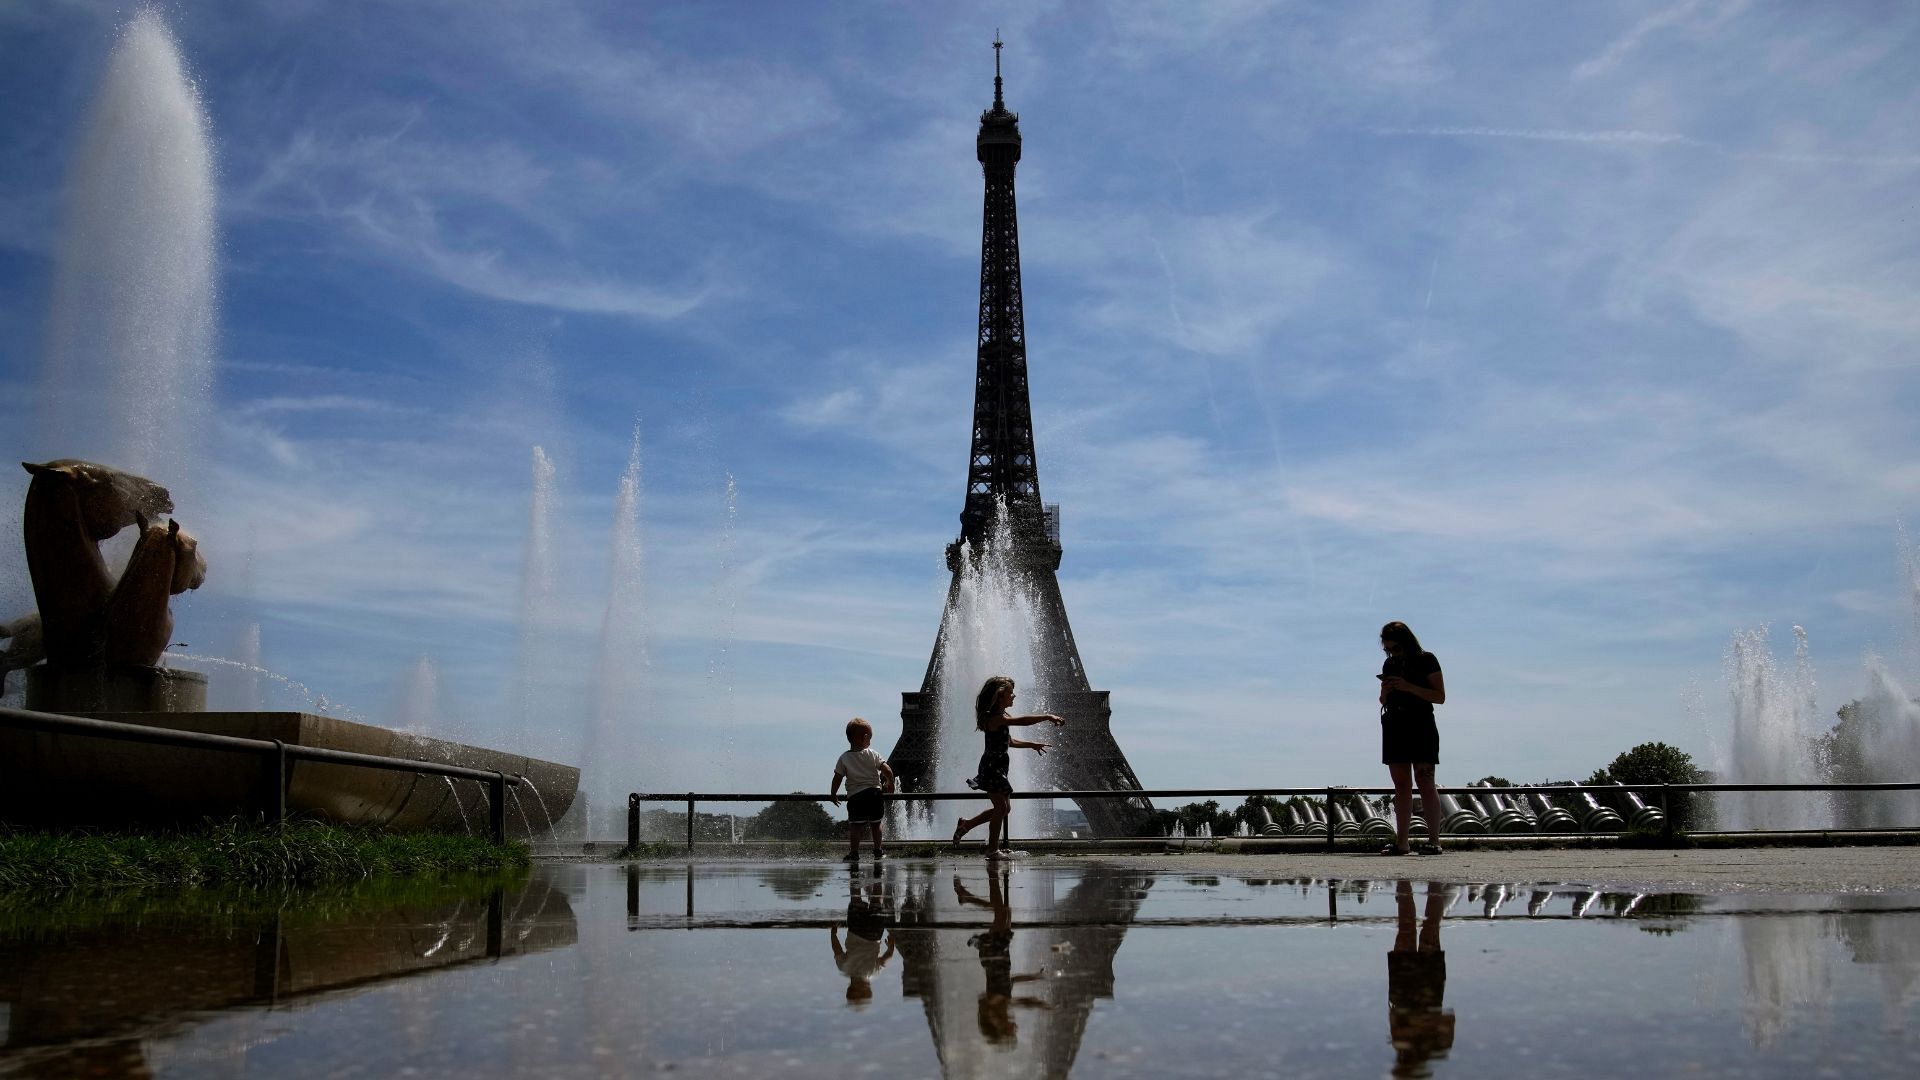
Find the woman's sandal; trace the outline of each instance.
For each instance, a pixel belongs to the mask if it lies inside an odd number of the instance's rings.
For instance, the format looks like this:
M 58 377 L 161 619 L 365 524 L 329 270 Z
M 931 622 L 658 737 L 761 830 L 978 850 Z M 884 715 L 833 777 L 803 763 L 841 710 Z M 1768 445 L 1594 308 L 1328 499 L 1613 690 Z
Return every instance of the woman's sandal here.
M 1415 850 L 1418 855 L 1431 856 L 1444 854 L 1444 849 L 1437 844 L 1429 842 L 1419 845 Z
M 1403 855 L 1407 855 L 1412 853 L 1409 849 L 1400 847 L 1396 844 L 1388 843 L 1379 850 L 1378 854 L 1384 856 Z
M 966 831 L 963 823 L 957 822 L 951 841 L 952 845 L 957 846 L 961 843 Z

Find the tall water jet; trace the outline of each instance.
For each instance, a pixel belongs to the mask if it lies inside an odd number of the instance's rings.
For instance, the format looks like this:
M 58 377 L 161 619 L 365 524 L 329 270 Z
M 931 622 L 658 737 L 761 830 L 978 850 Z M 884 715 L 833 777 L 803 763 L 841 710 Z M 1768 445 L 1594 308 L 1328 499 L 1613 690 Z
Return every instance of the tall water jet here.
M 1008 675 L 1016 681 L 1016 715 L 1047 712 L 1045 689 L 1036 678 L 1036 617 L 1034 600 L 1011 561 L 1015 550 L 1009 515 L 1002 504 L 982 551 L 963 550 L 963 566 L 943 627 L 936 719 L 940 750 L 935 770 L 935 791 L 963 791 L 976 772 L 984 741 L 975 724 L 975 697 L 986 679 L 994 675 Z M 1042 761 L 1032 751 L 1013 751 L 1010 778 L 1016 791 L 1048 787 Z M 934 837 L 949 836 L 957 819 L 980 808 L 957 802 L 934 803 Z M 1034 837 L 1037 817 L 1031 800 L 1014 800 L 1009 826 L 1011 836 Z M 1032 733 L 1035 740 L 1045 742 L 1050 728 Z
M 458 738 L 448 731 L 441 699 L 441 682 L 439 666 L 429 657 L 421 656 L 411 665 L 403 676 L 395 694 L 388 720 L 390 726 L 403 731 L 446 739 Z
M 1727 783 L 1823 783 L 1814 754 L 1814 739 L 1818 734 L 1811 665 L 1805 629 L 1795 625 L 1796 662 L 1792 678 L 1782 678 L 1772 653 L 1766 628 L 1737 632 L 1724 656 L 1732 708 L 1731 735 L 1721 773 Z M 1715 801 L 1726 826 L 1736 829 L 1807 829 L 1828 827 L 1831 817 L 1828 800 L 1816 793 L 1741 792 L 1721 794 Z
M 235 658 L 244 666 L 239 673 L 221 681 L 231 683 L 231 689 L 226 692 L 226 697 L 237 711 L 260 711 L 266 708 L 265 692 L 260 673 L 264 670 L 263 663 L 262 628 L 258 621 L 248 621 L 240 630 Z
M 509 745 L 524 752 L 549 753 L 553 731 L 540 723 L 554 705 L 550 695 L 554 674 L 554 657 L 556 574 L 552 530 L 555 509 L 556 469 L 541 446 L 535 445 L 531 453 L 531 493 L 517 609 L 516 660 Z
M 738 773 L 734 731 L 735 707 L 731 651 L 736 642 L 740 584 L 736 577 L 738 490 L 736 478 L 729 470 L 724 477 L 724 511 L 718 548 L 719 562 L 714 606 L 718 619 L 714 629 L 716 644 L 707 664 L 707 691 L 713 726 L 727 734 L 716 744 L 720 752 L 711 763 L 716 779 L 724 788 Z
M 638 728 L 646 713 L 649 663 L 643 605 L 644 553 L 639 524 L 642 471 L 640 428 L 636 421 L 627 463 L 616 493 L 607 598 L 600 629 L 594 681 L 594 713 L 587 751 L 583 758 L 590 777 L 582 789 L 606 806 L 617 805 L 623 792 L 644 788 L 639 772 Z
M 185 504 L 198 475 L 199 440 L 208 420 L 214 361 L 216 282 L 213 159 L 204 109 L 185 71 L 178 46 L 160 15 L 149 7 L 133 16 L 110 55 L 69 178 L 36 412 L 34 456 L 90 458 L 165 481 Z

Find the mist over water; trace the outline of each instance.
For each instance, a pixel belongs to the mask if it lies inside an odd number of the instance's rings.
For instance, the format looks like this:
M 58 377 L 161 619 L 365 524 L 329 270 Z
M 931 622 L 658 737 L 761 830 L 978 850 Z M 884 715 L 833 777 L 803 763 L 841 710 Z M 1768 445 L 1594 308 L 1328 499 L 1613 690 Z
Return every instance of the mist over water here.
M 65 211 L 55 256 L 55 274 L 42 375 L 37 392 L 33 457 L 84 457 L 152 477 L 174 489 L 178 504 L 191 505 L 182 490 L 197 477 L 213 379 L 216 290 L 214 163 L 206 118 L 172 35 L 159 15 L 148 8 L 134 15 L 113 50 L 86 122 L 67 187 Z

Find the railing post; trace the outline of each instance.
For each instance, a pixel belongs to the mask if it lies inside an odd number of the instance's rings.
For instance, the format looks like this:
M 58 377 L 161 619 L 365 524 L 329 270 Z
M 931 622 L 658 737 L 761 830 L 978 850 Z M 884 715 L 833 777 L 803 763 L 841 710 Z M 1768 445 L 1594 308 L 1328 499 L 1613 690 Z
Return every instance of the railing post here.
M 506 841 L 506 777 L 504 772 L 496 770 L 492 779 L 488 781 L 490 805 L 489 809 L 491 833 L 493 841 L 496 845 L 504 845 Z
M 627 850 L 630 855 L 637 852 L 639 844 L 640 800 L 638 793 L 630 793 L 627 812 Z
M 686 805 L 687 809 L 686 824 L 686 850 L 689 855 L 694 851 L 695 836 L 694 827 L 695 800 L 691 791 L 687 796 Z
M 1671 799 L 1669 794 L 1670 784 L 1662 782 L 1660 793 L 1660 808 L 1663 816 L 1662 829 L 1661 833 L 1663 842 L 1672 843 L 1675 837 L 1675 825 Z
M 1327 827 L 1326 848 L 1329 853 L 1336 850 L 1334 826 L 1334 820 L 1332 812 L 1334 795 L 1334 788 L 1330 787 L 1325 790 Z
M 263 756 L 263 800 L 268 824 L 278 827 L 283 824 L 287 817 L 288 758 L 285 742 L 274 738 L 272 752 Z

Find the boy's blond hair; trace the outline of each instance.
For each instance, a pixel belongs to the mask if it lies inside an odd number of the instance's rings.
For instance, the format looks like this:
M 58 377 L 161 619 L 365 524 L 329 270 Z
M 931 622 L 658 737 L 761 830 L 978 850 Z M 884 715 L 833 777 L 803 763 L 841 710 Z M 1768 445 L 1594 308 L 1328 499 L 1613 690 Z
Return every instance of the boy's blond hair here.
M 846 736 L 851 746 L 858 743 L 857 734 L 864 731 L 871 740 L 873 733 L 873 727 L 863 718 L 855 717 L 848 722 L 845 729 Z

